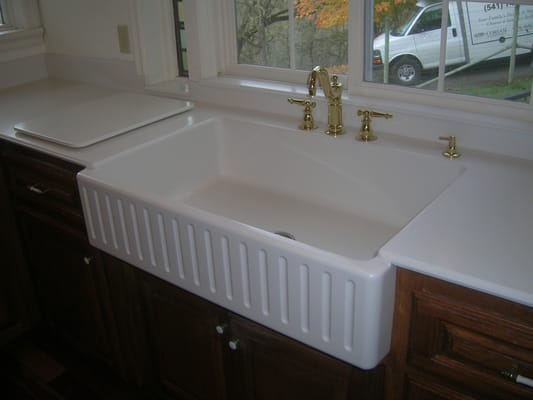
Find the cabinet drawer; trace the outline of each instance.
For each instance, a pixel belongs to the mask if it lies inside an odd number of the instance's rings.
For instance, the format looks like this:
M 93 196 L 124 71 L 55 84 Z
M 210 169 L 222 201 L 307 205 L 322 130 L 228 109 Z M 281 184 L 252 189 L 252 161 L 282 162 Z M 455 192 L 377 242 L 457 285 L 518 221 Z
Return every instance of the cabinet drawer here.
M 83 218 L 76 180 L 76 173 L 81 170 L 81 166 L 61 160 L 18 146 L 10 144 L 5 146 L 2 154 L 9 184 L 17 207 L 23 206 L 41 212 L 46 215 L 50 213 L 82 222 Z
M 483 393 L 486 399 L 533 398 L 533 389 L 510 381 L 502 375 L 501 371 L 516 367 L 521 374 L 529 377 L 533 376 L 533 310 L 527 307 L 453 285 L 440 282 L 437 287 L 425 286 L 423 290 L 414 290 L 413 295 L 413 309 L 407 361 L 409 366 L 447 379 L 473 393 Z
M 466 393 L 458 391 L 454 388 L 449 387 L 445 382 L 440 382 L 432 377 L 427 375 L 412 373 L 406 378 L 406 384 L 405 399 L 408 400 L 482 400 L 482 398 L 472 396 Z

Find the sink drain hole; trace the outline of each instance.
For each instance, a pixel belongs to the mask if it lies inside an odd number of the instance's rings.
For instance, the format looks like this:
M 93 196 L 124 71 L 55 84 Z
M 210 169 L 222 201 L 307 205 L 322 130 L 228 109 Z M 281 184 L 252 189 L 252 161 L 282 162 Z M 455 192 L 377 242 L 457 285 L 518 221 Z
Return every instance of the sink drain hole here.
M 283 231 L 275 231 L 274 233 L 278 235 L 292 240 L 296 240 L 294 235 L 290 233 Z

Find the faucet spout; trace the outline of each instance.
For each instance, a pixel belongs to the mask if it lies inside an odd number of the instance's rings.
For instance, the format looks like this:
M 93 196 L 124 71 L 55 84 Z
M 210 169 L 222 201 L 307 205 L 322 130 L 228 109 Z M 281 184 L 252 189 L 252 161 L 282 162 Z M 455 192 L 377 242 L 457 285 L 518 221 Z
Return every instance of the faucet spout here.
M 312 97 L 316 95 L 317 84 L 320 84 L 323 90 L 324 94 L 328 101 L 328 128 L 325 134 L 336 136 L 344 133 L 345 132 L 342 121 L 342 85 L 338 80 L 338 75 L 332 75 L 330 80 L 329 72 L 323 67 L 316 65 L 309 74 L 307 82 L 309 95 Z
M 317 83 L 319 83 L 323 90 L 326 97 L 329 98 L 331 94 L 330 87 L 330 79 L 328 71 L 324 68 L 320 66 L 316 66 L 309 74 L 308 79 L 308 88 L 310 96 L 316 96 Z

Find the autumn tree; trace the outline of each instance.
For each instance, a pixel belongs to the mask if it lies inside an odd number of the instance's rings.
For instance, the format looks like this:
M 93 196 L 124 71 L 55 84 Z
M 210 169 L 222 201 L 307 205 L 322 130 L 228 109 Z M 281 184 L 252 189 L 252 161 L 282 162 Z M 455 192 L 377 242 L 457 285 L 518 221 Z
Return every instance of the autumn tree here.
M 409 13 L 416 4 L 417 0 L 375 0 L 374 5 L 374 15 L 375 31 L 380 32 L 384 32 L 384 25 L 388 23 L 390 27 L 395 27 L 403 20 L 405 13 Z
M 295 53 L 297 59 L 290 63 L 289 48 L 289 30 L 288 23 L 289 17 L 288 0 L 236 0 L 237 28 L 237 43 L 239 62 L 280 67 L 286 67 L 294 66 L 298 69 L 307 69 L 315 65 L 347 64 L 347 30 L 348 6 L 349 0 L 289 0 L 294 2 L 294 15 L 296 19 L 296 26 L 294 38 Z
M 297 0 L 295 6 L 297 18 L 306 18 L 312 21 L 318 28 L 327 29 L 334 27 L 342 27 L 347 23 L 349 12 L 349 0 Z
M 281 22 L 288 20 L 288 10 L 286 0 L 236 0 L 237 49 L 240 63 L 248 63 L 264 65 L 281 66 L 285 65 L 275 65 L 279 62 L 269 62 L 270 54 L 280 54 L 274 50 L 280 41 L 284 40 L 286 36 L 281 27 L 277 26 Z
M 347 69 L 348 34 L 347 23 L 349 15 L 349 0 L 295 0 L 295 15 L 296 19 L 301 21 L 299 27 L 305 26 L 304 21 L 310 26 L 306 29 L 311 32 L 307 36 L 308 40 L 301 43 L 307 47 L 300 49 L 299 54 L 302 59 L 307 58 L 309 62 L 301 62 L 299 66 L 303 69 L 307 69 L 316 65 L 324 65 L 330 72 L 339 73 L 345 73 Z

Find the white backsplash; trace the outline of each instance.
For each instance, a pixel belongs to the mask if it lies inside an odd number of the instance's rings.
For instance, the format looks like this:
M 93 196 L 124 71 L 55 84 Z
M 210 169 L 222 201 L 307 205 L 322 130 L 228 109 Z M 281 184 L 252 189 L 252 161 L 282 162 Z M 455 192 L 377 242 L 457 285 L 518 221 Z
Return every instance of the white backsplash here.
M 533 127 L 531 122 L 517 121 L 512 119 L 434 107 L 403 103 L 396 101 L 357 97 L 343 99 L 344 105 L 344 123 L 349 133 L 355 135 L 361 122 L 356 115 L 357 108 L 369 108 L 394 114 L 394 118 L 389 120 L 376 119 L 373 124 L 377 134 L 391 134 L 437 142 L 439 136 L 457 135 L 458 145 L 466 155 L 465 149 L 477 150 L 526 159 L 533 160 Z M 261 82 L 231 78 L 219 78 L 200 82 L 173 81 L 146 88 L 152 93 L 192 100 L 201 103 L 207 103 L 253 111 L 260 111 L 282 116 L 294 121 L 295 126 L 300 122 L 302 110 L 287 103 L 287 97 L 305 95 L 304 85 L 298 86 L 269 82 Z M 53 78 L 61 78 L 114 87 L 127 88 L 138 91 L 143 89 L 142 79 L 134 62 L 76 57 L 50 54 L 46 56 L 49 76 Z M 322 126 L 327 118 L 327 106 L 321 94 L 317 96 L 318 104 L 314 112 L 316 121 Z

